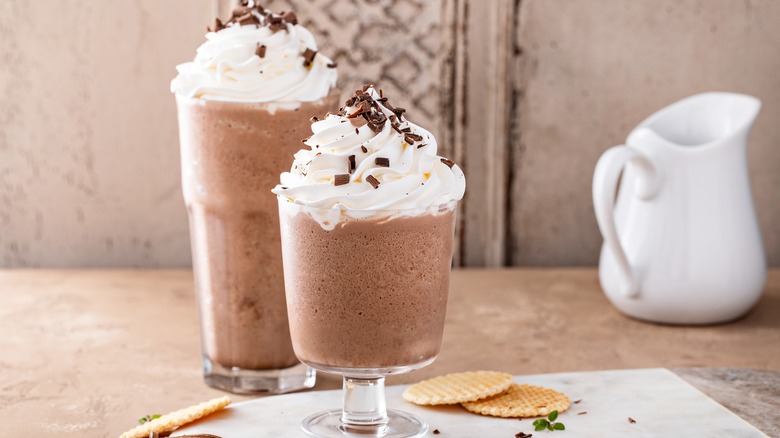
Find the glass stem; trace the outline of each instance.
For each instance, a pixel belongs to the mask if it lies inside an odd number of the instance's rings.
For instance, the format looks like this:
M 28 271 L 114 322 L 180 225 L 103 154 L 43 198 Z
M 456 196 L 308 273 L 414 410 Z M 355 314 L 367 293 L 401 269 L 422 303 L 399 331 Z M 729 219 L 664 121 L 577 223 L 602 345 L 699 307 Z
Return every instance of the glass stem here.
M 345 427 L 361 427 L 380 428 L 386 425 L 388 420 L 385 397 L 384 377 L 372 378 L 354 378 L 343 376 L 343 408 L 341 420 Z

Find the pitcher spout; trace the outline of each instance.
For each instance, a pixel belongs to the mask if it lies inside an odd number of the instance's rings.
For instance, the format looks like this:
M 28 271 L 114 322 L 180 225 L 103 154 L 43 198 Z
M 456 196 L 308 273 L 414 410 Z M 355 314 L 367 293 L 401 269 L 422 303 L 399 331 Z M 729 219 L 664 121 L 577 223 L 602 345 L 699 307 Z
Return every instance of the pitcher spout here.
M 660 141 L 668 145 L 683 148 L 699 148 L 723 143 L 749 132 L 761 108 L 761 101 L 755 97 L 743 94 L 723 92 L 707 92 L 681 100 L 658 111 L 640 123 L 628 139 L 636 141 Z

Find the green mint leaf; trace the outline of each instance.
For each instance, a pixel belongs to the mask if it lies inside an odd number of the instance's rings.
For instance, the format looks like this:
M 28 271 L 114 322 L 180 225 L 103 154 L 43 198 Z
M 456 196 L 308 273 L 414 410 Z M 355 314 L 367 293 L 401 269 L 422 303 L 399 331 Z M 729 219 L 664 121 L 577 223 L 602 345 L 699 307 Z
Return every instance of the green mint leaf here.
M 565 430 L 565 427 L 563 423 L 557 423 L 554 425 L 554 429 L 557 430 Z
M 143 425 L 145 423 L 161 417 L 161 415 L 160 414 L 156 414 L 152 415 L 147 414 L 137 420 L 139 424 Z
M 547 427 L 548 430 L 550 431 L 554 431 L 554 428 L 552 424 L 548 424 Z
M 558 417 L 559 412 L 557 411 L 559 410 L 553 410 L 547 417 L 550 422 L 551 422 L 555 421 Z
M 535 426 L 535 431 L 541 431 L 545 429 L 547 427 L 543 424 L 539 424 Z
M 547 424 L 547 420 L 543 419 L 537 419 L 532 423 L 534 427 L 540 424 L 546 425 Z

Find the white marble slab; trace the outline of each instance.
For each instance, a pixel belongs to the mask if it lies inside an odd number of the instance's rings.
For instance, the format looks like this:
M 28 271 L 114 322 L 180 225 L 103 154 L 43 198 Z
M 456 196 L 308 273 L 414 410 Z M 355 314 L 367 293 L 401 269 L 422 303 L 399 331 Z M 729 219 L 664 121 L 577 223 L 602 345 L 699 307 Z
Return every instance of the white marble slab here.
M 472 414 L 457 406 L 430 408 L 420 407 L 404 401 L 400 395 L 406 386 L 392 386 L 387 388 L 387 407 L 416 413 L 430 423 L 429 437 L 514 437 L 517 432 L 533 433 L 534 437 L 551 435 L 563 438 L 588 437 L 712 437 L 747 438 L 767 436 L 683 380 L 667 369 L 626 370 L 515 376 L 517 382 L 546 386 L 566 393 L 573 400 L 581 400 L 558 418 L 566 427 L 566 431 L 546 432 L 533 432 L 532 419 L 501 419 Z M 305 436 L 300 429 L 300 420 L 316 411 L 340 407 L 341 391 L 320 391 L 261 398 L 236 404 L 199 422 L 177 431 L 174 436 L 189 433 L 212 433 L 226 438 L 291 437 Z M 635 419 L 637 423 L 629 424 L 628 417 Z M 433 429 L 438 429 L 441 434 L 433 435 Z M 584 411 L 588 414 L 576 415 Z

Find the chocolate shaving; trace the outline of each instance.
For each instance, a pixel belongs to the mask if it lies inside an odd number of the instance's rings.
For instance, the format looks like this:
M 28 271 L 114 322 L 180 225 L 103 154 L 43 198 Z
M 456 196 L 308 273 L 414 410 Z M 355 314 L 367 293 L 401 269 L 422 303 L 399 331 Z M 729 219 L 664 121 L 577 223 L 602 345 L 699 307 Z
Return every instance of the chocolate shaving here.
M 359 135 L 359 128 L 357 127 L 356 126 L 355 131 L 356 135 Z
M 364 117 L 352 117 L 354 118 L 349 118 L 349 119 L 353 126 L 360 127 L 364 126 L 369 123 L 368 122 Z
M 422 148 L 423 147 L 427 146 L 427 144 L 426 143 L 422 143 L 418 145 L 417 148 L 418 149 Z
M 312 116 L 310 119 L 310 122 L 313 123 L 319 121 L 319 120 L 316 116 Z
M 380 184 L 380 182 L 372 175 L 368 175 L 366 178 L 366 182 L 367 182 L 372 185 L 374 189 L 377 189 Z
M 375 159 L 375 165 L 379 167 L 389 167 L 390 163 L 388 158 L 380 157 L 376 158 Z
M 252 13 L 248 13 L 238 17 L 236 17 L 230 21 L 232 21 L 236 22 L 243 26 L 244 25 L 249 25 L 256 24 L 256 25 L 260 23 L 259 19 L 253 14 Z
M 263 58 L 265 57 L 267 47 L 264 45 L 260 45 L 259 42 L 256 48 L 255 53 L 258 57 Z
M 354 155 L 350 155 L 348 156 L 349 168 L 349 173 L 352 174 L 356 168 L 356 156 Z
M 207 27 L 207 31 L 212 32 L 217 32 L 225 28 L 225 26 L 219 18 L 215 18 L 212 25 L 213 26 Z
M 266 21 L 270 30 L 275 32 L 281 30 L 287 30 L 287 26 L 285 22 L 282 17 L 278 15 L 268 14 L 266 17 Z
M 636 420 L 632 419 L 634 418 L 628 417 L 628 422 L 631 424 L 635 424 L 636 422 Z
M 312 50 L 308 48 L 307 47 L 303 54 L 304 60 L 304 64 L 303 62 L 304 67 L 308 67 L 312 65 L 313 60 L 317 53 L 317 51 Z
M 233 9 L 232 14 L 231 14 L 233 18 L 240 17 L 244 16 L 252 13 L 253 9 L 244 4 L 242 4 Z
M 582 400 L 583 399 L 579 399 L 572 402 L 575 404 L 579 404 Z
M 515 438 L 531 438 L 532 436 L 532 434 L 527 434 L 521 431 L 515 434 Z
M 334 61 L 332 61 L 326 65 L 328 66 L 326 67 L 331 68 L 336 68 L 338 64 Z
M 577 415 L 584 415 L 588 413 L 587 411 L 584 411 L 577 413 Z
M 348 184 L 350 181 L 350 175 L 348 174 L 338 174 L 334 176 L 334 186 L 338 186 Z
M 361 149 L 363 153 L 367 153 L 368 151 L 366 147 L 362 145 L 361 144 Z
M 289 188 L 285 186 L 280 186 L 280 189 L 285 190 Z
M 455 164 L 456 163 L 452 160 L 444 158 L 441 158 L 441 162 L 448 166 L 450 168 L 452 168 Z
M 284 21 L 293 25 L 297 25 L 298 23 L 297 17 L 295 13 L 291 11 L 281 12 L 281 16 Z
M 435 435 L 439 435 L 441 433 L 438 429 L 434 429 L 432 433 Z

